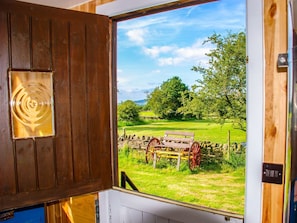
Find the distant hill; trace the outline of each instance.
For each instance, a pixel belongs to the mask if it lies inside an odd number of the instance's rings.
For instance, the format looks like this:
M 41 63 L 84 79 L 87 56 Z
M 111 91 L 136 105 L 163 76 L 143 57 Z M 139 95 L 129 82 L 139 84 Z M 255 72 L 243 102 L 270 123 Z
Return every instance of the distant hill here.
M 147 101 L 146 99 L 141 99 L 143 100 L 139 100 L 133 101 L 138 105 L 144 105 L 148 102 Z

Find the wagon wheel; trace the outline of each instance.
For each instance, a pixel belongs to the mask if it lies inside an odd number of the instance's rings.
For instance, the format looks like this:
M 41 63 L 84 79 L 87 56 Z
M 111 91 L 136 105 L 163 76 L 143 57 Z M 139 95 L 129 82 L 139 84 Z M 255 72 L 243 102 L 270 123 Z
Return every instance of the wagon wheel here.
M 200 166 L 201 158 L 201 151 L 200 146 L 198 142 L 194 142 L 189 150 L 188 156 L 189 160 L 188 158 L 188 163 L 190 170 L 194 170 L 197 166 Z
M 146 149 L 146 163 L 149 163 L 149 161 L 153 160 L 154 156 L 155 147 L 156 145 L 160 145 L 160 140 L 156 138 L 152 138 L 149 142 Z

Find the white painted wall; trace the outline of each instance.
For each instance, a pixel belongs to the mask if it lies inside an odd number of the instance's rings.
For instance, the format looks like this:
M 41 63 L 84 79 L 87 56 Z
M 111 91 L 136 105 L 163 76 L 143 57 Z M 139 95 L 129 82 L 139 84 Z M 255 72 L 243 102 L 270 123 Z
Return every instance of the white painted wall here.
M 244 213 L 245 223 L 257 223 L 262 222 L 262 175 L 263 149 L 264 127 L 264 61 L 263 38 L 263 1 L 257 0 L 247 0 L 247 54 L 248 58 L 247 71 L 247 151 L 246 174 L 245 215 Z
M 113 189 L 105 191 L 99 193 L 100 219 L 100 223 L 243 223 L 243 219 L 239 216 L 233 215 L 229 213 L 216 211 L 204 208 L 199 209 L 195 209 L 190 206 L 183 206 L 175 202 L 169 202 L 169 200 L 163 199 L 157 200 L 149 196 L 145 196 L 144 194 L 136 193 Z

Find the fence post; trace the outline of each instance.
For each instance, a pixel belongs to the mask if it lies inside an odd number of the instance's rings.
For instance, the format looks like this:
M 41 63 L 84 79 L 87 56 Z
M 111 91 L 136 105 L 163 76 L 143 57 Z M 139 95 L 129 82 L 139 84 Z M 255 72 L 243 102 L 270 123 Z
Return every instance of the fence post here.
M 230 158 L 230 149 L 231 145 L 230 138 L 230 130 L 228 130 L 228 148 L 227 157 L 228 161 Z

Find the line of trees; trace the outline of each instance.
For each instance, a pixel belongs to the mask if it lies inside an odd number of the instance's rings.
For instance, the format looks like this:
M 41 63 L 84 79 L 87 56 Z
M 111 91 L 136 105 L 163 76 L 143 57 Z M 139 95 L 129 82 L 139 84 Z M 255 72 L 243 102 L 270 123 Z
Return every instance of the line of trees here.
M 225 36 L 216 33 L 209 37 L 204 43 L 210 42 L 214 47 L 210 52 L 206 54 L 209 58 L 207 66 L 193 66 L 192 71 L 202 74 L 202 78 L 198 80 L 192 85 L 190 90 L 177 75 L 162 83 L 161 86 L 155 88 L 147 97 L 147 105 L 144 107 L 153 111 L 159 118 L 170 119 L 195 118 L 197 119 L 212 118 L 222 124 L 227 120 L 233 120 L 234 123 L 243 130 L 245 130 L 246 116 L 246 36 L 244 32 L 237 33 L 229 33 Z M 126 102 L 119 104 L 118 111 L 122 111 L 122 107 Z M 124 117 L 120 113 L 119 117 Z M 128 103 L 131 105 L 131 101 Z

